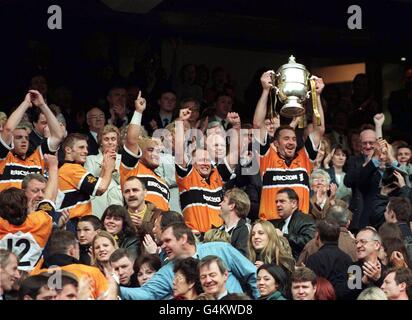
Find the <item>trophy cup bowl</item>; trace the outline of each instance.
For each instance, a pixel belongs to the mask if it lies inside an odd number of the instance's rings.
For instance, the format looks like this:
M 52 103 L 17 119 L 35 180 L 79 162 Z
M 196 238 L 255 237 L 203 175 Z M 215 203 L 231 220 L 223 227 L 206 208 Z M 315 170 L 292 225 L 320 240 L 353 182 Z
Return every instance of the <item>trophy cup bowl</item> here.
M 285 117 L 292 118 L 305 114 L 305 109 L 302 104 L 308 97 L 310 93 L 309 84 L 309 79 L 310 75 L 309 72 L 304 65 L 296 63 L 293 55 L 289 57 L 289 63 L 282 65 L 274 76 L 272 80 L 275 89 L 279 99 L 285 105 L 280 109 L 280 114 Z

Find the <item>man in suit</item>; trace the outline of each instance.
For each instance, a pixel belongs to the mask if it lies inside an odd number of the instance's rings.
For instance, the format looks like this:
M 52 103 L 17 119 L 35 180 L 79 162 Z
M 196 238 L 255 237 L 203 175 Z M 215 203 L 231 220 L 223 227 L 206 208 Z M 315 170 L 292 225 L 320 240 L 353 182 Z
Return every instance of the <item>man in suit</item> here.
M 175 115 L 174 113 L 176 108 L 176 95 L 174 91 L 169 89 L 163 89 L 160 93 L 159 98 L 157 102 L 159 106 L 158 113 L 156 109 L 156 111 L 143 116 L 142 123 L 150 135 L 157 129 L 165 128 L 169 124 L 174 121 Z
M 96 155 L 99 153 L 98 134 L 104 126 L 106 121 L 104 112 L 100 108 L 94 107 L 88 111 L 86 115 L 86 118 L 89 129 L 86 134 L 88 138 L 88 155 Z
M 370 225 L 370 214 L 373 202 L 380 190 L 380 183 L 385 166 L 396 166 L 397 162 L 394 158 L 385 140 L 377 140 L 376 133 L 371 127 L 366 127 L 360 134 L 362 150 L 362 154 L 357 156 L 350 157 L 347 162 L 347 171 L 344 180 L 344 184 L 348 187 L 352 188 L 352 199 L 349 208 L 353 213 L 353 219 L 349 229 L 354 232 L 367 226 Z
M 306 243 L 313 239 L 316 231 L 315 222 L 312 217 L 298 210 L 299 204 L 299 200 L 298 196 L 294 190 L 290 188 L 281 188 L 276 195 L 276 206 L 280 219 L 270 220 L 270 222 L 274 225 L 279 236 L 283 236 L 287 238 L 291 247 L 293 256 L 297 260 Z
M 222 92 L 217 94 L 215 101 L 215 115 L 209 118 L 209 123 L 214 122 L 219 122 L 223 127 L 226 130 L 230 129 L 230 124 L 227 120 L 226 118 L 228 113 L 232 111 L 233 104 L 233 100 L 231 96 L 227 93 L 226 92 Z

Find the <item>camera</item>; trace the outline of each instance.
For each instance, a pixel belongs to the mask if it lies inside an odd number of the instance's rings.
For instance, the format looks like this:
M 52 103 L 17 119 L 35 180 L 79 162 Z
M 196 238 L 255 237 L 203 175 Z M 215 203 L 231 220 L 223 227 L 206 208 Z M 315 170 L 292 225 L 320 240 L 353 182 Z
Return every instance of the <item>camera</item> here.
M 394 173 L 396 171 L 402 175 L 405 179 L 406 182 L 408 182 L 408 177 L 407 173 L 402 170 L 401 169 L 390 166 L 389 166 L 385 168 L 384 171 L 381 182 L 382 187 L 383 186 L 392 186 L 390 185 L 396 186 L 396 184 L 398 181 L 398 180 Z

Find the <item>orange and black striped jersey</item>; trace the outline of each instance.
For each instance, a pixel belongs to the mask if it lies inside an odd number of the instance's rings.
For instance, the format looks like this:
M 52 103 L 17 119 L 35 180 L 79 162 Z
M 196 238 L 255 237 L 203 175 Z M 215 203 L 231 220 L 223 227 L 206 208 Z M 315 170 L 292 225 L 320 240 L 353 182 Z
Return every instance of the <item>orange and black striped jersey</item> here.
M 292 188 L 297 194 L 299 198 L 299 210 L 305 213 L 309 212 L 310 195 L 309 194 L 309 176 L 313 167 L 312 162 L 316 158 L 317 152 L 310 137 L 305 141 L 305 146 L 296 152 L 295 156 L 289 164 L 278 154 L 273 146 L 266 137 L 266 143 L 260 147 L 260 173 L 262 180 L 262 188 L 259 213 L 260 219 L 270 220 L 279 218 L 275 202 L 277 191 L 287 187 Z
M 102 295 L 108 288 L 108 282 L 106 278 L 100 270 L 96 267 L 80 264 L 73 263 L 75 264 L 70 264 L 53 268 L 43 269 L 37 269 L 32 271 L 31 275 L 36 275 L 45 272 L 52 272 L 60 269 L 71 273 L 75 275 L 79 280 L 84 277 L 87 277 L 90 282 L 90 286 L 91 290 L 92 298 L 95 299 Z
M 48 240 L 52 230 L 52 220 L 51 215 L 54 210 L 54 204 L 48 200 L 44 200 L 39 203 L 38 210 L 28 214 L 23 224 L 17 226 L 9 223 L 8 221 L 0 217 L 0 248 L 4 248 L 15 253 L 19 260 L 19 270 L 31 271 L 35 267 L 41 256 L 44 248 Z
M 66 162 L 59 168 L 59 190 L 56 202 L 57 207 L 59 210 L 68 209 L 70 214 L 70 219 L 78 217 L 81 217 L 92 214 L 91 196 L 95 196 L 100 180 L 87 171 L 82 165 L 70 162 Z
M 153 204 L 158 208 L 165 211 L 169 210 L 170 191 L 166 182 L 152 170 L 139 161 L 139 156 L 135 155 L 125 147 L 124 148 L 121 158 L 120 172 L 121 184 L 122 188 L 128 176 L 136 176 L 146 185 L 147 193 L 145 200 Z
M 46 140 L 29 156 L 24 159 L 16 155 L 11 152 L 12 148 L 4 143 L 0 135 L 0 191 L 7 189 L 11 187 L 21 188 L 21 184 L 24 177 L 29 174 L 34 173 L 43 174 L 45 165 L 43 155 L 47 153 L 51 154 L 53 153 L 50 149 Z
M 220 217 L 220 203 L 223 199 L 223 188 L 224 182 L 228 181 L 231 177 L 232 173 L 228 168 L 226 164 L 220 164 L 213 168 L 208 179 L 203 178 L 195 168 L 190 164 L 185 168 L 176 164 L 176 179 L 179 190 L 181 207 L 185 222 L 192 230 L 197 230 L 201 232 L 205 232 L 209 230 L 213 227 L 218 227 L 222 225 L 223 221 Z

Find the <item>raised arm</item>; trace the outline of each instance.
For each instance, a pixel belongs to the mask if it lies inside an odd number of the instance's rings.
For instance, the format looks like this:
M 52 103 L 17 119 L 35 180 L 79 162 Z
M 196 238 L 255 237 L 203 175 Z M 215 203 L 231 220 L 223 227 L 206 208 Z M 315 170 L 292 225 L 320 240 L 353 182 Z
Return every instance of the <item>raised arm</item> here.
M 146 107 L 146 99 L 141 96 L 141 92 L 140 90 L 138 96 L 135 102 L 135 111 L 127 130 L 125 145 L 128 150 L 135 154 L 138 154 L 139 148 L 138 143 L 139 135 L 139 131 L 141 124 L 142 115 Z
M 271 80 L 271 74 L 275 74 L 273 70 L 270 70 L 263 73 L 260 79 L 262 87 L 262 93 L 257 103 L 254 115 L 253 124 L 254 128 L 260 129 L 260 134 L 259 141 L 263 142 L 266 135 L 266 129 L 264 123 L 266 117 L 267 111 L 267 106 L 268 98 L 270 91 L 272 87 Z
M 32 103 L 41 110 L 41 112 L 45 115 L 47 122 L 48 127 L 50 131 L 49 146 L 51 150 L 57 150 L 61 142 L 64 138 L 65 133 L 59 122 L 51 110 L 47 105 L 44 100 L 43 96 L 36 90 L 29 90 L 30 95 Z
M 241 121 L 238 113 L 234 112 L 227 113 L 227 121 L 233 126 L 228 132 L 230 139 L 230 147 L 229 152 L 226 158 L 227 162 L 232 170 L 235 168 L 239 161 L 240 149 L 240 138 Z
M 28 108 L 30 108 L 32 105 L 30 93 L 27 93 L 24 100 L 23 101 L 15 111 L 11 114 L 6 123 L 4 126 L 3 130 L 1 133 L 1 137 L 4 142 L 8 145 L 10 145 L 12 141 L 13 137 L 13 131 L 18 125 L 19 124 Z
M 49 154 L 45 154 L 44 157 L 45 163 L 46 163 L 49 176 L 45 190 L 44 194 L 44 198 L 52 201 L 55 202 L 56 200 L 58 189 L 58 160 L 56 156 Z
M 189 119 L 191 115 L 191 111 L 188 107 L 180 110 L 178 119 L 176 119 L 175 134 L 174 138 L 175 140 L 175 158 L 176 164 L 185 168 L 187 167 L 187 162 L 185 156 L 185 132 L 184 128 Z
M 325 130 L 325 121 L 323 109 L 320 95 L 324 87 L 325 86 L 322 78 L 319 78 L 314 76 L 312 77 L 315 81 L 316 85 L 316 90 L 318 106 L 318 110 L 320 115 L 320 125 L 318 125 L 317 121 L 313 118 L 313 131 L 311 135 L 315 147 L 318 148 L 322 137 L 323 137 Z
M 373 119 L 375 124 L 375 131 L 377 139 L 383 138 L 383 129 L 382 131 L 383 124 L 385 120 L 385 117 L 383 113 L 379 113 L 375 115 Z

